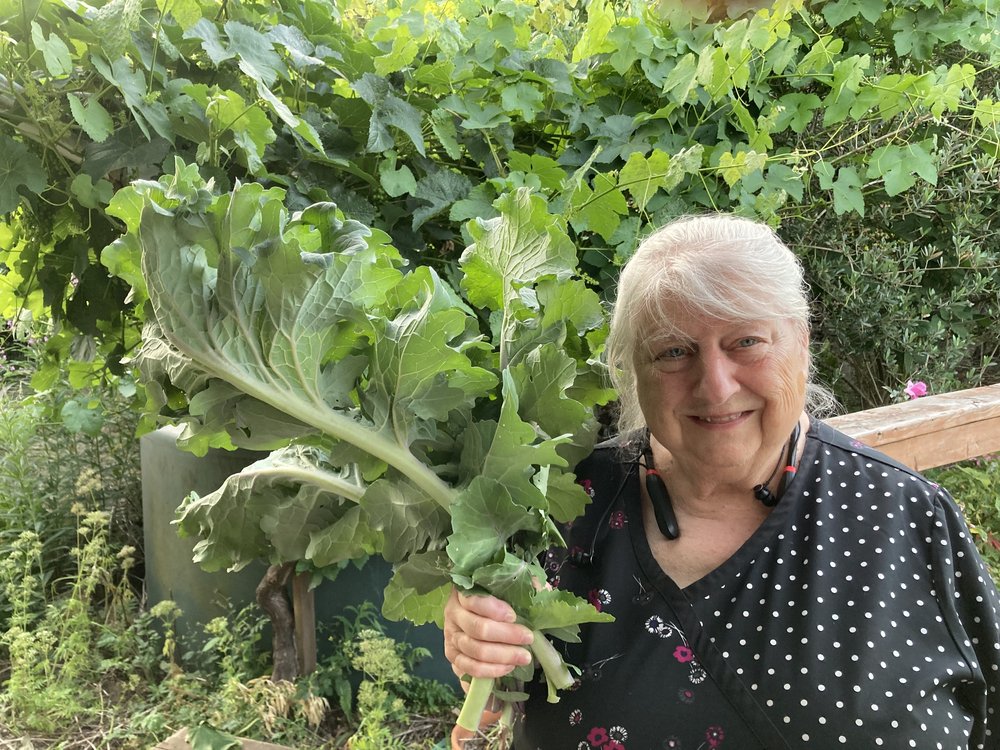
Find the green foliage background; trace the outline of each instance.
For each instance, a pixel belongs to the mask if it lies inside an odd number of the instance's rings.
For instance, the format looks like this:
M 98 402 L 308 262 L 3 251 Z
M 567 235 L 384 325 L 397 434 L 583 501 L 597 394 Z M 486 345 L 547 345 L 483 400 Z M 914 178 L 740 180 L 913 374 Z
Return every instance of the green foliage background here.
M 493 216 L 497 197 L 525 185 L 544 198 L 548 212 L 566 219 L 592 284 L 610 294 L 618 267 L 648 230 L 681 213 L 717 209 L 752 215 L 775 224 L 802 256 L 815 294 L 817 370 L 850 410 L 892 401 L 908 378 L 924 379 L 936 392 L 997 381 L 995 323 L 1000 313 L 997 187 L 1000 132 L 1000 23 L 987 0 L 838 0 L 809 3 L 781 0 L 761 11 L 731 4 L 735 19 L 707 22 L 671 10 L 679 4 L 540 0 L 201 2 L 197 0 L 115 0 L 99 8 L 74 0 L 0 0 L 0 314 L 9 319 L 52 317 L 57 327 L 34 385 L 45 388 L 63 369 L 77 385 L 128 371 L 121 363 L 137 347 L 144 300 L 136 247 L 122 234 L 136 228 L 138 199 L 129 182 L 170 172 L 176 154 L 228 191 L 238 180 L 282 186 L 293 210 L 321 200 L 333 201 L 349 216 L 387 231 L 406 256 L 449 273 L 468 241 L 461 228 L 468 218 Z

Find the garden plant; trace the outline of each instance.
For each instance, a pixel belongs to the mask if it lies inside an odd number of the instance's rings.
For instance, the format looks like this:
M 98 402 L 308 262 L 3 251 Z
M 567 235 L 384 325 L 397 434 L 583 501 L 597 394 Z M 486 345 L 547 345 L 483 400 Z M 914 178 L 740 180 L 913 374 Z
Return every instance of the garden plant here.
M 136 528 L 117 524 L 137 490 L 92 496 L 86 514 L 51 488 L 26 510 L 10 499 L 36 492 L 23 458 L 33 426 L 48 421 L 83 440 L 121 433 L 114 416 L 127 403 L 141 432 L 171 421 L 185 425 L 181 445 L 195 453 L 240 446 L 275 452 L 209 496 L 187 500 L 180 526 L 198 537 L 197 558 L 209 568 L 239 567 L 254 559 L 324 577 L 348 560 L 379 553 L 396 565 L 385 612 L 419 621 L 435 619 L 448 583 L 503 593 L 537 629 L 565 638 L 595 611 L 531 586 L 535 554 L 558 539 L 551 522 L 571 519 L 587 499 L 570 473 L 599 431 L 594 409 L 612 401 L 599 371 L 604 317 L 617 270 L 647 231 L 682 213 L 722 209 L 767 220 L 801 253 L 814 298 L 815 368 L 848 411 L 890 403 L 918 378 L 936 392 L 997 382 L 995 321 L 1000 317 L 1000 217 L 993 197 L 1000 174 L 1000 21 L 987 0 L 830 0 L 719 4 L 701 14 L 693 4 L 534 0 L 215 2 L 196 0 L 116 0 L 97 7 L 78 0 L 0 0 L 0 314 L 7 323 L 0 344 L 17 363 L 30 336 L 32 357 L 0 426 L 23 439 L 4 454 L 10 469 L 2 543 L 18 548 L 3 605 L 10 696 L 43 673 L 16 671 L 27 632 L 54 632 L 40 605 L 58 606 L 83 633 L 86 604 L 98 604 L 116 634 L 149 627 L 150 617 L 125 591 L 140 575 L 105 557 L 109 578 L 91 590 L 61 553 L 107 534 L 136 548 Z M 963 470 L 966 507 L 989 560 L 997 560 L 992 462 Z M 399 669 L 389 664 L 366 694 L 369 743 L 390 742 L 381 733 Z M 183 685 L 165 659 L 142 674 L 177 697 Z M 244 689 L 264 693 L 257 667 L 224 668 Z M 88 671 L 71 665 L 59 671 L 78 681 Z M 99 473 L 112 451 L 105 447 L 91 468 Z

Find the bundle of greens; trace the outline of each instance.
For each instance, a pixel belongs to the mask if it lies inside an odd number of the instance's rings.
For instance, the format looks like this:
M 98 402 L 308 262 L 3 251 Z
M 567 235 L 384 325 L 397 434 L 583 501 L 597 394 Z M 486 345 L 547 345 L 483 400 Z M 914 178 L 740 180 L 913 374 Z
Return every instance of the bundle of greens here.
M 569 593 L 542 587 L 541 552 L 563 542 L 555 524 L 577 517 L 589 500 L 570 470 L 591 448 L 597 429 L 592 407 L 609 399 L 595 355 L 603 345 L 605 317 L 598 297 L 575 275 L 576 254 L 560 220 L 526 187 L 497 200 L 498 217 L 467 224 L 471 242 L 460 260 L 460 294 L 427 265 L 408 266 L 383 232 L 346 219 L 334 204 L 316 204 L 289 215 L 281 189 L 239 184 L 230 194 L 216 195 L 194 168 L 178 161 L 175 174 L 154 182 L 137 182 L 120 201 L 142 218 L 126 241 L 141 246 L 148 319 L 138 363 L 152 411 L 184 422 L 182 441 L 195 450 L 230 445 L 272 451 L 209 495 L 184 501 L 180 529 L 198 537 L 195 560 L 208 569 L 237 569 L 256 559 L 324 571 L 375 553 L 395 566 L 385 594 L 385 615 L 420 623 L 438 620 L 451 587 L 501 596 L 536 633 L 534 653 L 549 685 L 550 699 L 573 678 L 545 635 L 574 640 L 580 624 L 608 618 Z M 474 729 L 494 684 L 475 680 L 459 724 Z M 511 676 L 512 681 L 531 677 L 533 666 Z M 495 688 L 510 699 L 512 684 Z

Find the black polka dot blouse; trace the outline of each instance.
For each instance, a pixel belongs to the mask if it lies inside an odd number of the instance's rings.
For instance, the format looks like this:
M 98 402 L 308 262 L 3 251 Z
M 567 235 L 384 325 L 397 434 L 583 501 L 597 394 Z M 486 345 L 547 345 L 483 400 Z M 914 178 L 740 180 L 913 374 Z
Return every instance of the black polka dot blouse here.
M 798 471 L 775 510 L 732 558 L 702 579 L 681 590 L 658 568 L 642 530 L 638 467 L 624 460 L 618 445 L 601 446 L 576 471 L 593 500 L 586 513 L 566 530 L 568 549 L 550 552 L 544 563 L 553 584 L 577 593 L 617 619 L 583 627 L 580 644 L 559 643 L 568 662 L 582 669 L 577 684 L 554 704 L 547 703 L 545 685 L 531 684 L 515 728 L 515 750 L 737 750 L 801 748 L 1000 749 L 997 711 L 1000 706 L 1000 600 L 954 501 L 942 487 L 819 422 L 813 420 Z

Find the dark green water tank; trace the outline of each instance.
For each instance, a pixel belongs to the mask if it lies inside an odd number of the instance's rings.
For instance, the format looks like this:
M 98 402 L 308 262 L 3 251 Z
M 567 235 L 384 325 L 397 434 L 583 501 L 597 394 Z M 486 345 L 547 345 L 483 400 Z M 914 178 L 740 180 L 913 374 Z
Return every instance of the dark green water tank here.
M 191 491 L 206 494 L 218 488 L 226 478 L 263 456 L 254 452 L 212 450 L 204 457 L 197 457 L 176 447 L 177 428 L 167 427 L 140 438 L 147 598 L 150 606 L 165 599 L 174 600 L 184 613 L 176 626 L 180 637 L 197 638 L 203 624 L 227 612 L 225 601 L 238 609 L 255 600 L 255 589 L 266 569 L 263 563 L 251 565 L 237 573 L 205 572 L 192 562 L 195 539 L 179 537 L 173 521 L 179 503 Z M 381 559 L 370 559 L 360 570 L 350 565 L 333 581 L 324 581 L 315 591 L 316 623 L 331 622 L 337 615 L 352 616 L 348 608 L 369 601 L 380 611 L 384 588 L 391 574 L 390 566 Z M 448 683 L 457 689 L 457 681 L 444 657 L 441 631 L 434 625 L 414 626 L 405 622 L 388 622 L 384 630 L 394 639 L 428 649 L 433 655 L 418 667 L 416 674 Z M 320 636 L 318 647 L 320 659 L 335 646 Z

